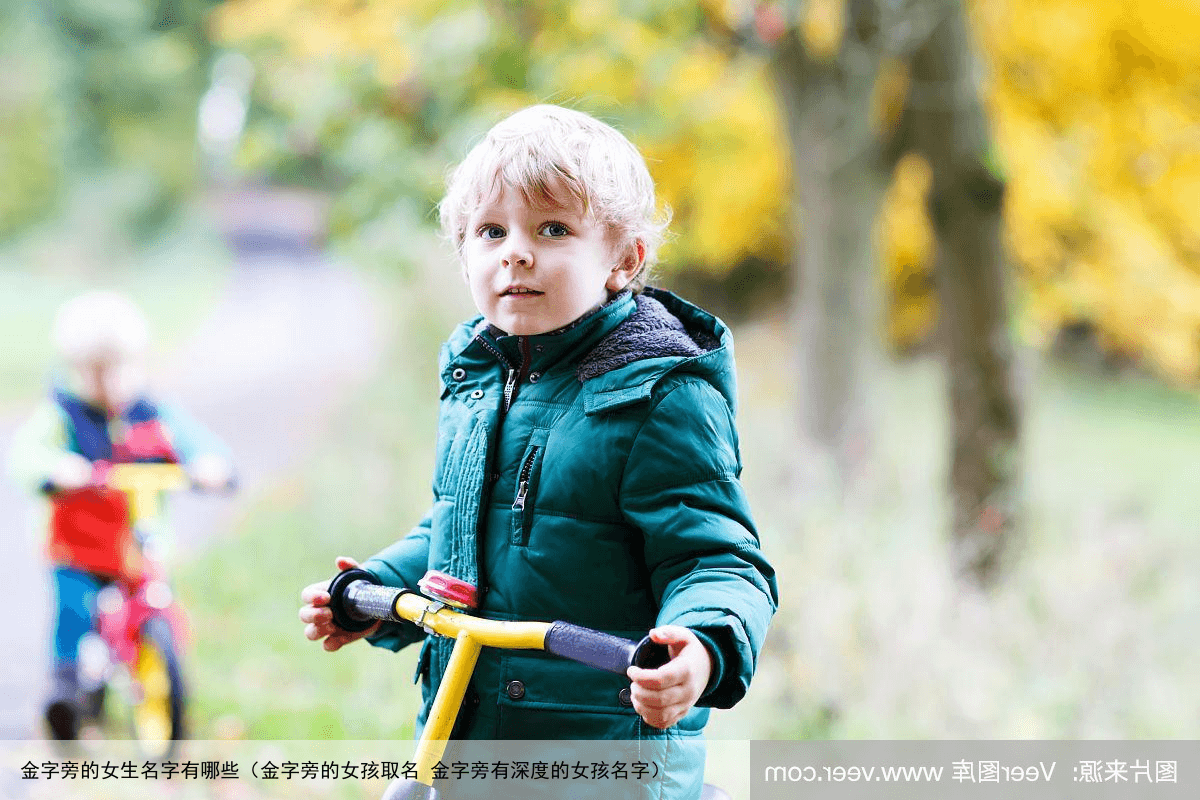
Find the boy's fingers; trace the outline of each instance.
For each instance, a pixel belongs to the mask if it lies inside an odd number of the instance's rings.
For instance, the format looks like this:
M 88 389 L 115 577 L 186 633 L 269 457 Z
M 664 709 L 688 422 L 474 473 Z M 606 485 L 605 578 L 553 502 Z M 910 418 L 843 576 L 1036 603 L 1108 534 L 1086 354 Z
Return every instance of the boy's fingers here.
M 314 603 L 320 599 L 319 605 L 323 605 L 327 604 L 329 600 L 329 595 L 327 591 L 328 584 L 324 582 L 310 584 L 302 589 L 300 596 L 302 602 L 307 604 Z
M 329 652 L 333 652 L 350 643 L 362 638 L 362 634 L 347 633 L 339 630 L 338 632 L 332 633 L 326 638 L 323 644 L 325 650 Z
M 656 675 L 633 681 L 633 685 L 647 691 L 663 691 L 679 685 L 684 682 L 674 677 L 667 675 Z
M 667 625 L 650 630 L 649 635 L 653 641 L 669 646 L 670 658 L 674 659 L 685 646 L 695 639 L 694 634 L 686 628 L 673 625 Z
M 646 689 L 659 690 L 669 688 L 685 682 L 686 678 L 682 667 L 674 663 L 670 663 L 655 669 L 649 670 L 636 667 L 632 667 L 627 671 L 627 675 L 633 683 Z
M 654 727 L 665 730 L 675 724 L 682 716 L 677 710 L 637 709 L 639 714 L 643 720 Z
M 340 556 L 336 558 L 335 563 L 338 569 L 344 571 L 350 569 L 357 568 L 359 565 L 355 559 L 344 556 Z
M 686 699 L 687 692 L 684 688 L 674 687 L 659 691 L 647 691 L 636 685 L 631 690 L 631 697 L 636 708 L 639 704 L 648 708 L 660 711 L 682 705 Z
M 688 631 L 680 626 L 668 625 L 653 628 L 648 635 L 656 642 L 661 644 L 682 643 L 688 641 Z
M 332 622 L 332 613 L 328 608 L 322 607 L 315 607 L 310 605 L 302 607 L 299 611 L 299 617 L 302 622 L 309 623 L 328 624 Z

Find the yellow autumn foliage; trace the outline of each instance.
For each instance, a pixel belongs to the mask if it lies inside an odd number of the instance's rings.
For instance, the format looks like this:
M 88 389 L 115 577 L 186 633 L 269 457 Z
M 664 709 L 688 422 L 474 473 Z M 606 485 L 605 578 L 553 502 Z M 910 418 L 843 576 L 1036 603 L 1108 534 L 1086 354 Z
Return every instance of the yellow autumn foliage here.
M 985 81 L 982 96 L 992 124 L 995 158 L 1007 181 L 1005 238 L 1013 264 L 1021 335 L 1043 345 L 1065 324 L 1090 324 L 1104 346 L 1152 364 L 1165 375 L 1181 381 L 1200 377 L 1200 51 L 1200 3 L 1187 0 L 967 0 Z M 529 102 L 566 102 L 618 123 L 646 154 L 663 198 L 675 211 L 674 238 L 662 251 L 667 266 L 721 273 L 746 257 L 784 262 L 789 251 L 787 147 L 775 103 L 760 62 L 719 48 L 696 34 L 696 4 L 657 0 L 637 12 L 618 0 L 546 0 L 521 6 L 426 0 L 231 0 L 212 15 L 218 39 L 234 44 L 271 39 L 285 56 L 338 68 L 368 68 L 385 89 L 422 75 L 437 38 L 450 37 L 451 66 L 476 82 L 469 96 L 484 107 L 479 122 Z M 934 243 L 923 209 L 929 174 L 920 160 L 905 159 L 896 172 L 877 226 L 883 272 L 890 289 L 889 335 L 900 346 L 917 343 L 931 332 L 936 314 L 930 275 Z M 796 27 L 814 54 L 834 54 L 845 24 L 845 0 L 763 3 L 752 0 L 706 0 L 701 7 L 728 30 L 773 30 L 779 22 Z M 880 78 L 874 119 L 885 130 L 892 122 L 908 76 L 893 64 Z M 486 42 L 507 44 L 527 84 L 495 76 L 478 56 Z
M 807 47 L 819 59 L 831 59 L 840 49 L 845 24 L 846 0 L 810 0 L 803 4 L 800 17 L 800 29 Z
M 1029 331 L 1043 342 L 1065 323 L 1082 322 L 1095 327 L 1102 344 L 1115 352 L 1141 358 L 1171 378 L 1185 382 L 1200 376 L 1200 81 L 1200 6 L 1187 0 L 1008 0 L 993 2 L 975 1 L 971 6 L 982 59 L 990 77 L 984 89 L 996 143 L 1008 168 L 1007 233 L 1019 277 Z
M 240 42 L 269 37 L 282 42 L 289 55 L 302 59 L 363 60 L 372 63 L 381 82 L 387 85 L 401 80 L 412 70 L 412 56 L 406 40 L 410 20 L 425 18 L 436 12 L 437 4 L 415 0 L 389 0 L 385 2 L 361 2 L 357 0 L 230 0 L 212 14 L 212 32 L 217 41 Z
M 905 348 L 917 345 L 934 326 L 936 318 L 936 307 L 932 287 L 932 278 L 928 265 L 932 263 L 936 246 L 933 228 L 924 209 L 932 178 L 928 162 L 916 155 L 908 155 L 900 160 L 884 201 L 877 227 L 881 263 L 886 268 L 885 283 L 888 293 L 887 337 L 896 347 Z
M 664 269 L 689 268 L 721 273 L 750 256 L 778 262 L 787 259 L 787 172 L 783 133 L 761 64 L 733 57 L 692 34 L 687 14 L 652 25 L 623 15 L 616 0 L 584 0 L 580 2 L 543 3 L 538 11 L 551 22 L 529 32 L 507 31 L 508 35 L 532 34 L 521 53 L 539 74 L 551 73 L 553 80 L 520 88 L 480 79 L 477 98 L 500 113 L 534 102 L 564 102 L 619 123 L 646 155 L 662 201 L 674 211 L 672 235 L 661 251 Z M 232 0 L 213 15 L 217 39 L 233 44 L 268 39 L 296 60 L 372 65 L 381 84 L 395 84 L 420 67 L 421 52 L 439 15 L 452 14 L 464 4 L 393 0 L 365 3 L 318 0 Z M 639 119 L 653 120 L 652 124 L 637 125 Z

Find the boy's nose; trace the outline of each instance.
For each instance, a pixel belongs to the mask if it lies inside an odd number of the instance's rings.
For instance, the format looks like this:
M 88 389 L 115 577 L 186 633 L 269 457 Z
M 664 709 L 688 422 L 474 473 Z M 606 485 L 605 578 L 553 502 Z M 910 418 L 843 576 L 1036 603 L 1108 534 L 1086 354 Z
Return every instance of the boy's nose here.
M 504 265 L 511 268 L 516 267 L 523 267 L 527 268 L 533 265 L 533 258 L 532 251 L 524 249 L 518 249 L 514 248 L 504 257 L 503 261 Z

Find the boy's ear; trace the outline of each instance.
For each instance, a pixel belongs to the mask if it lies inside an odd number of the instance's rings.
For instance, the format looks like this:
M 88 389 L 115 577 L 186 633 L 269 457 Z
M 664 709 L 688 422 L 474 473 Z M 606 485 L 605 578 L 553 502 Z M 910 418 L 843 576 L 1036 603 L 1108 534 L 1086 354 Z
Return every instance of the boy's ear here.
M 625 288 L 642 269 L 645 259 L 645 244 L 640 240 L 634 240 L 616 253 L 621 258 L 613 268 L 606 283 L 606 287 L 610 292 L 615 293 Z

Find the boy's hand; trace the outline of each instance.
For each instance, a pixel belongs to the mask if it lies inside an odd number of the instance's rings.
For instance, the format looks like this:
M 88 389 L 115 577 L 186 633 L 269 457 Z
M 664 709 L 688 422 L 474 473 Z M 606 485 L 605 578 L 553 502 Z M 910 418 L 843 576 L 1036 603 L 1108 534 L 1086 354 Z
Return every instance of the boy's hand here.
M 657 728 L 664 729 L 671 727 L 691 709 L 704 691 L 712 672 L 712 659 L 707 649 L 690 629 L 674 625 L 665 625 L 650 631 L 652 641 L 668 645 L 671 660 L 663 666 L 650 670 L 631 666 L 626 673 L 632 682 L 631 693 L 634 708 L 645 722 Z
M 49 480 L 55 488 L 65 490 L 75 490 L 86 486 L 91 482 L 93 475 L 93 467 L 92 462 L 80 455 L 72 452 L 67 452 L 62 455 L 55 464 Z
M 189 477 L 203 490 L 215 492 L 230 489 L 233 476 L 232 465 L 225 459 L 218 455 L 212 454 L 201 454 L 186 466 Z
M 330 596 L 328 592 L 329 580 L 312 584 L 303 589 L 300 596 L 304 604 L 299 611 L 299 619 L 306 624 L 304 634 L 309 640 L 316 641 L 324 638 L 323 647 L 327 652 L 333 652 L 345 645 L 375 633 L 381 623 L 376 623 L 366 630 L 358 632 L 348 632 L 337 626 L 332 619 L 332 612 L 328 607 Z M 343 571 L 359 566 L 356 561 L 347 557 L 338 557 L 335 562 L 338 569 Z

